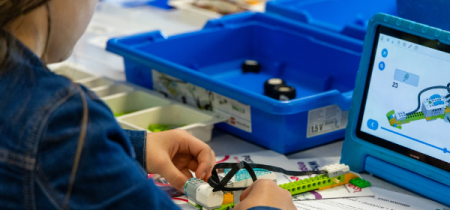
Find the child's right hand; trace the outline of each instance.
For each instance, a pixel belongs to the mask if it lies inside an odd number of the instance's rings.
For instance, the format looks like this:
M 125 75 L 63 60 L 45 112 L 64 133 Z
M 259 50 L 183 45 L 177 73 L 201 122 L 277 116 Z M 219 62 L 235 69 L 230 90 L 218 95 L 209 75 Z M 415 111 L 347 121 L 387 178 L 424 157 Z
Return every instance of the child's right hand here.
M 235 206 L 234 210 L 240 210 L 247 209 L 258 206 L 264 206 L 278 208 L 284 210 L 295 210 L 297 209 L 293 203 L 292 196 L 287 190 L 283 189 L 277 185 L 274 181 L 270 180 L 266 180 L 258 180 L 254 183 L 242 193 L 240 198 L 241 202 Z

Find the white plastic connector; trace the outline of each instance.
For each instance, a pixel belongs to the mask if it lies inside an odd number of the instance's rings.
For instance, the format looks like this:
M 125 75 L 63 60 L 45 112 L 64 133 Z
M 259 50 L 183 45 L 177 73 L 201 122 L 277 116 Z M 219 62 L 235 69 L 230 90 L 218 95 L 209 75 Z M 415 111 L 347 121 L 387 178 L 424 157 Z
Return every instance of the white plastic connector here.
M 344 164 L 335 164 L 331 165 L 325 166 L 321 169 L 327 171 L 327 176 L 330 178 L 340 176 L 346 174 L 350 172 L 349 166 L 348 166 Z

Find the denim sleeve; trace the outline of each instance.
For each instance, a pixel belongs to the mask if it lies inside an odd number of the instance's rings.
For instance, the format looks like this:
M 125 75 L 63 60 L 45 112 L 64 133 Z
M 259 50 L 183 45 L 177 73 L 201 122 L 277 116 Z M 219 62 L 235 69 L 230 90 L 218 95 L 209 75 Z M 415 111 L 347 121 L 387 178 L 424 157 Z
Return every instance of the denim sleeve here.
M 69 201 L 70 209 L 153 209 L 157 210 L 168 209 L 179 209 L 166 194 L 159 189 L 151 180 L 147 179 L 147 174 L 133 156 L 133 148 L 130 140 L 124 130 L 120 128 L 113 116 L 106 106 L 101 102 L 87 98 L 88 114 L 87 132 L 84 140 L 84 144 Z M 66 198 L 71 174 L 80 135 L 83 109 L 81 98 L 79 94 L 70 97 L 67 101 L 52 112 L 46 122 L 46 127 L 39 143 L 38 156 L 35 172 L 35 188 L 36 196 L 35 201 L 38 209 L 62 209 Z M 131 133 L 131 139 L 142 134 Z
M 124 130 L 126 134 L 130 140 L 135 152 L 136 160 L 140 163 L 143 168 L 146 168 L 146 150 L 145 152 L 146 144 L 147 132 L 145 131 Z
M 254 207 L 247 209 L 250 210 L 280 210 L 280 209 L 272 207 L 260 206 L 256 207 Z

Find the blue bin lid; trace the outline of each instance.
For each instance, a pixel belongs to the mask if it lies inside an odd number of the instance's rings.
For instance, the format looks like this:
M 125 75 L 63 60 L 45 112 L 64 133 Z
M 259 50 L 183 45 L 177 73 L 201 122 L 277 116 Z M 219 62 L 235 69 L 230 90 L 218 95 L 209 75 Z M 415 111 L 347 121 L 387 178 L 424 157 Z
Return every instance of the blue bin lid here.
M 273 0 L 266 3 L 266 12 L 280 15 L 288 18 L 307 23 L 338 32 L 357 39 L 363 40 L 365 35 L 366 30 L 369 19 L 374 15 L 381 12 L 393 15 L 397 15 L 397 9 L 396 0 Z

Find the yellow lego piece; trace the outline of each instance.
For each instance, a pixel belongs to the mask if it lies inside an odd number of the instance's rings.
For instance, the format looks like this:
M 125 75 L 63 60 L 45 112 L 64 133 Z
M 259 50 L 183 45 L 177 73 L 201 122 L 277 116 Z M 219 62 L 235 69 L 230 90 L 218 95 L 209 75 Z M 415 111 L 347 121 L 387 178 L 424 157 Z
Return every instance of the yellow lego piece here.
M 223 201 L 222 205 L 226 205 L 234 202 L 234 197 L 232 193 L 227 193 L 223 195 Z
M 396 117 L 392 118 L 389 120 L 390 125 L 393 126 L 395 124 L 399 125 L 399 122 L 394 118 Z
M 358 178 L 358 176 L 352 173 L 349 173 L 345 174 L 344 178 L 345 178 L 344 182 L 343 182 L 329 186 L 320 188 L 317 190 L 322 190 L 331 188 L 346 184 L 350 182 L 350 180 L 357 178 Z
M 260 0 L 246 0 L 247 3 L 251 5 L 262 3 L 262 1 Z
M 447 106 L 444 112 L 446 115 L 446 113 L 450 113 L 450 108 Z

